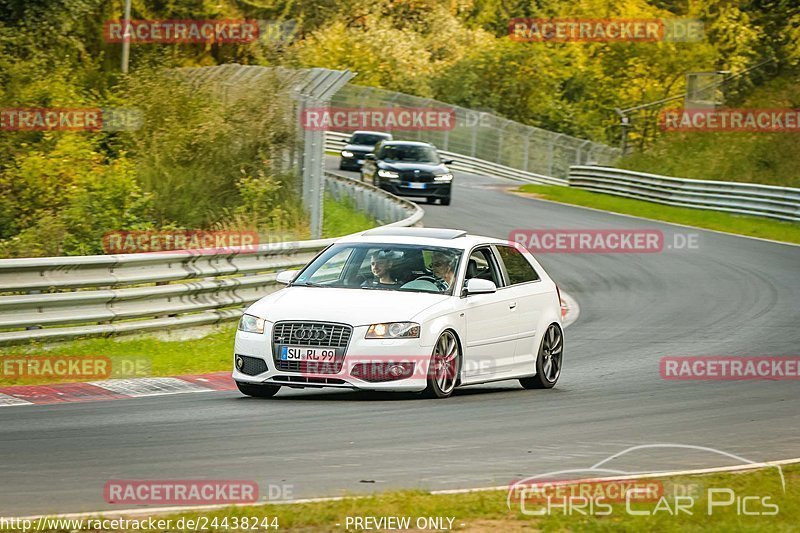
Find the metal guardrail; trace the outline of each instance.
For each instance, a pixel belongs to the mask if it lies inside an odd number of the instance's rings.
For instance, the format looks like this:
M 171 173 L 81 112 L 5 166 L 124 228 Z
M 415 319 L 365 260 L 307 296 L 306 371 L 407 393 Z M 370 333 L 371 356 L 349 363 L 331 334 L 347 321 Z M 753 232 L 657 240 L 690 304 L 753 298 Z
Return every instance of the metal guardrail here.
M 240 316 L 243 307 L 274 291 L 276 271 L 304 265 L 335 238 L 261 245 L 252 250 L 192 251 L 72 257 L 30 258 L 0 260 L 0 295 L 0 327 L 0 345 L 36 340 L 42 341 L 213 324 Z M 358 209 L 369 214 L 387 226 L 408 226 L 420 224 L 424 213 L 419 206 L 357 181 L 327 173 L 326 188 L 336 198 L 349 197 Z
M 567 180 L 526 171 L 479 159 L 455 152 L 444 150 L 438 150 L 443 156 L 454 159 L 451 169 L 469 173 L 476 173 L 500 177 L 532 183 L 567 186 Z M 325 150 L 339 152 L 345 145 L 351 134 L 329 131 L 325 134 Z
M 669 205 L 768 217 L 788 221 L 800 221 L 800 189 L 748 183 L 687 179 L 650 174 L 608 167 L 590 166 L 571 166 L 567 185 L 582 189 Z

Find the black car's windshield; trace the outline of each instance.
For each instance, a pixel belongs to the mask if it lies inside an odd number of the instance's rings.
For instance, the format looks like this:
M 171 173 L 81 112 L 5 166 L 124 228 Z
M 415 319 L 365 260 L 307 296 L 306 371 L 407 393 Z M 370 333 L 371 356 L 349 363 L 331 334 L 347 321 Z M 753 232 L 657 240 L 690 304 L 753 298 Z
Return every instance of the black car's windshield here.
M 386 137 L 381 135 L 373 134 L 353 134 L 349 141 L 349 144 L 360 145 L 375 145 L 379 142 L 386 139 Z
M 432 163 L 439 163 L 440 161 L 437 151 L 433 147 L 422 145 L 397 145 L 391 144 L 382 147 L 378 155 L 378 159 L 389 161 L 402 161 Z
M 344 243 L 332 246 L 310 263 L 293 281 L 292 286 L 328 287 L 370 290 L 382 290 L 424 292 L 452 295 L 462 250 L 442 247 L 390 244 L 360 243 Z

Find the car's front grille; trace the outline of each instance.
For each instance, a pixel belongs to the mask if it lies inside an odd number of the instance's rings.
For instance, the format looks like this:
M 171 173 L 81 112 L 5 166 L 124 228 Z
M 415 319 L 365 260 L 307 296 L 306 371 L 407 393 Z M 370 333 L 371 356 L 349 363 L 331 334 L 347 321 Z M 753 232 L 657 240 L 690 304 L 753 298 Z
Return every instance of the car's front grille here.
M 347 383 L 344 380 L 336 378 L 323 378 L 299 376 L 289 376 L 277 375 L 273 377 L 273 381 L 303 384 L 313 384 L 322 385 L 326 384 L 343 385 Z
M 353 329 L 349 325 L 312 322 L 277 322 L 273 332 L 273 343 L 277 344 L 297 346 L 343 348 L 347 346 Z
M 244 374 L 252 376 L 267 372 L 267 364 L 264 359 L 260 358 L 236 354 L 234 363 L 239 371 Z
M 292 372 L 298 372 L 306 374 L 337 374 L 341 370 L 344 358 L 337 355 L 334 361 L 327 362 L 305 361 L 283 361 L 276 358 L 275 365 L 278 370 Z
M 401 171 L 399 174 L 399 179 L 403 181 L 420 182 L 434 182 L 434 176 L 432 172 L 420 171 L 418 174 L 414 171 Z
M 340 372 L 344 361 L 345 354 L 352 332 L 352 327 L 348 325 L 317 322 L 277 322 L 273 331 L 273 356 L 277 370 L 292 372 L 299 372 L 313 374 L 334 374 Z M 281 350 L 283 346 L 335 348 L 335 360 L 321 361 L 289 361 L 281 360 Z

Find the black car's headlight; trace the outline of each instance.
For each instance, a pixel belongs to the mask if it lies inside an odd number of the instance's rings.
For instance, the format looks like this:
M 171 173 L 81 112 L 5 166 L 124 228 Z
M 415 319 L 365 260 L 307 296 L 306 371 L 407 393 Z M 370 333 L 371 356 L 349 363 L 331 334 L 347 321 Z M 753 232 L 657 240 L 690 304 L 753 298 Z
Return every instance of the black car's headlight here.
M 243 314 L 239 321 L 238 328 L 241 331 L 262 334 L 264 333 L 265 319 L 257 317 L 253 315 Z
M 379 170 L 378 171 L 378 175 L 381 177 L 389 179 L 395 179 L 399 178 L 399 173 L 394 171 L 381 169 Z
M 381 323 L 370 325 L 366 334 L 365 338 L 370 339 L 414 338 L 418 338 L 420 334 L 420 328 L 419 324 L 411 322 L 396 322 L 392 323 Z
M 353 152 L 347 151 L 348 150 L 344 150 L 341 152 L 341 156 L 345 158 L 351 158 L 354 156 Z
M 452 181 L 453 177 L 452 173 L 445 173 L 447 174 L 442 174 L 434 176 L 434 181 L 441 182 L 447 182 Z

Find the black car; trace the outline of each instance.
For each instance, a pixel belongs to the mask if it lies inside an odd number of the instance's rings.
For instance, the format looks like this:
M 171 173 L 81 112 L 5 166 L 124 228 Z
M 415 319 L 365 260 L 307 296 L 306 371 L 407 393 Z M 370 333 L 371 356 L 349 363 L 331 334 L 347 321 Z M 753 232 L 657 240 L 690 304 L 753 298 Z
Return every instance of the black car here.
M 339 168 L 342 170 L 360 170 L 364 162 L 366 153 L 371 153 L 379 142 L 388 140 L 392 140 L 392 135 L 388 133 L 369 131 L 355 131 L 349 140 L 347 145 L 341 151 L 341 158 Z
M 428 202 L 432 203 L 439 199 L 442 205 L 449 205 L 451 200 L 451 187 L 453 176 L 447 166 L 453 161 L 441 159 L 435 146 L 428 143 L 408 141 L 384 141 L 377 147 L 374 154 L 367 154 L 365 163 L 361 170 L 362 181 L 369 182 L 398 196 L 421 197 L 426 198 Z

